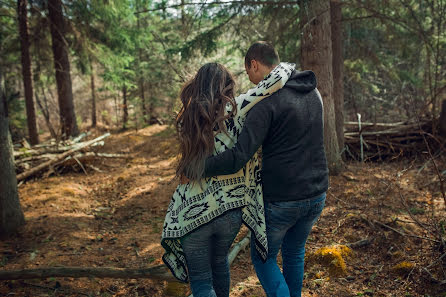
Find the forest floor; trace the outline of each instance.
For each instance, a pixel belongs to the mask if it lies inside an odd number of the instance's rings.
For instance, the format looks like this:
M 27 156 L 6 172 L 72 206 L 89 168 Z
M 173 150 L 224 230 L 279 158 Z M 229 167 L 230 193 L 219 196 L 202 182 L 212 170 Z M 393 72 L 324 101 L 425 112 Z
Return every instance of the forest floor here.
M 161 264 L 162 249 L 160 239 L 165 212 L 177 182 L 173 179 L 177 148 L 173 128 L 154 125 L 141 130 L 115 133 L 106 140 L 100 152 L 129 153 L 129 158 L 98 161 L 93 165 L 102 171 L 70 171 L 49 177 L 32 179 L 19 187 L 21 203 L 27 223 L 16 237 L 0 242 L 0 270 L 7 270 L 44 267 L 69 266 L 141 268 Z M 349 163 L 340 175 L 332 177 L 325 208 L 307 243 L 307 252 L 310 256 L 306 265 L 303 296 L 446 296 L 446 286 L 434 281 L 446 279 L 446 259 L 438 260 L 445 252 L 435 240 L 440 236 L 445 237 L 446 219 L 445 205 L 434 166 L 427 160 L 409 160 L 387 163 Z M 176 291 L 177 296 L 188 296 L 188 285 L 173 289 L 167 282 L 138 279 L 65 278 L 0 282 L 0 296 L 171 296 L 171 291 Z M 232 287 L 230 296 L 265 296 L 250 261 L 249 248 L 240 253 L 231 268 Z M 339 254 L 337 246 L 361 241 L 363 245 L 353 246 L 351 256 Z M 327 246 L 332 257 L 318 258 L 315 252 Z M 445 161 L 438 157 L 437 161 L 441 171 L 445 169 Z M 91 137 L 101 135 L 102 131 L 95 131 Z M 244 227 L 240 233 L 247 233 Z

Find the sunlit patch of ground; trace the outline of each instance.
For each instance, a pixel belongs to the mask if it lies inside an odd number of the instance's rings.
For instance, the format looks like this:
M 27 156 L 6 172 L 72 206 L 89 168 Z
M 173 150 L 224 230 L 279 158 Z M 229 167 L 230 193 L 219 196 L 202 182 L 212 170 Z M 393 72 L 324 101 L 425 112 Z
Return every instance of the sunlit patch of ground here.
M 128 154 L 128 159 L 109 159 L 94 165 L 104 172 L 89 170 L 85 173 L 68 172 L 62 175 L 28 181 L 19 188 L 21 202 L 26 218 L 26 225 L 17 237 L 0 241 L 0 269 L 6 270 L 54 266 L 117 267 L 137 268 L 160 264 L 163 251 L 160 245 L 160 238 L 165 212 L 176 185 L 174 178 L 178 147 L 172 127 L 156 125 L 142 129 L 117 133 L 106 139 L 102 152 Z M 307 254 L 311 255 L 321 248 L 348 244 L 369 238 L 369 245 L 353 248 L 353 257 L 345 259 L 345 274 L 337 276 L 330 275 L 329 265 L 310 261 L 306 265 L 303 296 L 444 296 L 444 292 L 423 269 L 438 259 L 443 252 L 439 251 L 432 233 L 419 225 L 431 226 L 433 221 L 442 233 L 440 221 L 446 219 L 445 207 L 434 168 L 431 163 L 421 160 L 416 162 L 405 162 L 386 164 L 367 164 L 349 163 L 342 174 L 332 177 L 326 207 L 308 240 Z M 140 280 L 55 278 L 57 279 L 0 282 L 0 296 L 86 296 L 168 296 L 166 282 Z M 240 253 L 231 268 L 231 297 L 254 296 L 261 297 L 265 296 L 252 267 L 248 249 Z M 440 279 L 446 279 L 443 267 L 437 265 L 430 268 L 432 275 Z M 240 240 L 247 231 L 244 227 L 236 240 Z M 437 158 L 440 168 L 444 168 L 445 161 Z M 95 131 L 90 137 L 101 135 L 101 131 Z

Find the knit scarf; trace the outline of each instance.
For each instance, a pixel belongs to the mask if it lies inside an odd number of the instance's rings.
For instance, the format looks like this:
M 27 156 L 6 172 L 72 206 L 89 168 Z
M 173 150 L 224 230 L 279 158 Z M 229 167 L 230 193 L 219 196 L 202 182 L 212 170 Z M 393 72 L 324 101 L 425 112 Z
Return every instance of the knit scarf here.
M 265 261 L 268 253 L 262 187 L 260 174 L 261 164 L 259 151 L 250 160 L 245 167 L 235 174 L 201 179 L 201 183 L 190 183 L 178 185 L 172 197 L 166 213 L 163 229 L 161 243 L 165 251 L 162 259 L 176 278 L 184 282 L 188 281 L 186 261 L 181 244 L 180 238 L 224 213 L 229 210 L 242 207 L 242 221 L 252 232 L 251 238 L 255 241 L 256 250 Z M 234 146 L 241 131 L 248 111 L 257 103 L 282 88 L 289 78 L 294 68 L 294 64 L 286 63 L 280 63 L 255 87 L 235 98 L 237 109 L 236 115 L 226 120 L 225 123 L 228 133 L 221 132 L 215 136 L 215 156 Z M 227 113 L 231 108 L 228 104 Z

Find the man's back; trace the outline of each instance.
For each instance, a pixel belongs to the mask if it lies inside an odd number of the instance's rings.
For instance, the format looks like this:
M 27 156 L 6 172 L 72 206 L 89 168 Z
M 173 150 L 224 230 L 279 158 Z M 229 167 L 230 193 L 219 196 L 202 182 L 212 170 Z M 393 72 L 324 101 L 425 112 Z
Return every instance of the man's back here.
M 285 201 L 309 199 L 320 195 L 328 189 L 328 173 L 323 142 L 323 110 L 321 97 L 316 88 L 316 79 L 313 71 L 294 72 L 284 87 L 269 97 L 258 103 L 249 111 L 242 131 L 235 146 L 219 155 L 206 160 L 205 176 L 211 176 L 235 173 L 242 168 L 258 149 L 262 145 L 262 182 L 265 201 Z
M 284 88 L 261 102 L 250 111 L 249 118 L 256 122 L 261 121 L 266 118 L 270 120 L 268 132 L 262 146 L 263 159 L 262 164 L 262 178 L 264 193 L 264 200 L 269 201 L 278 201 L 301 200 L 315 197 L 326 191 L 328 187 L 328 174 L 323 141 L 323 110 L 321 97 L 316 87 L 314 76 L 312 72 L 307 71 L 294 73 Z M 269 113 L 269 116 L 260 118 L 264 113 Z

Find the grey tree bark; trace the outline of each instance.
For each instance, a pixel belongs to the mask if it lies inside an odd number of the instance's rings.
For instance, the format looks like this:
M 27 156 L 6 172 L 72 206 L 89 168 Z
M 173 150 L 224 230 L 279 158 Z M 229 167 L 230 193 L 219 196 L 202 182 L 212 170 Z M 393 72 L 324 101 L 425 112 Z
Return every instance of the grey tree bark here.
M 20 205 L 17 188 L 17 183 L 13 155 L 13 151 L 11 138 L 9 128 L 6 93 L 1 70 L 0 68 L 0 169 L 0 236 L 8 236 L 15 233 L 24 223 L 24 216 Z
M 322 96 L 324 107 L 324 142 L 329 170 L 331 174 L 338 174 L 342 166 L 342 160 L 339 153 L 339 147 L 336 129 L 334 100 L 333 95 L 333 71 L 332 48 L 330 16 L 330 4 L 329 0 L 304 0 L 302 4 L 301 15 L 301 26 L 303 33 L 303 37 L 301 43 L 301 65 L 302 69 L 314 70 L 318 80 L 318 88 Z

